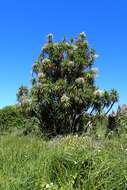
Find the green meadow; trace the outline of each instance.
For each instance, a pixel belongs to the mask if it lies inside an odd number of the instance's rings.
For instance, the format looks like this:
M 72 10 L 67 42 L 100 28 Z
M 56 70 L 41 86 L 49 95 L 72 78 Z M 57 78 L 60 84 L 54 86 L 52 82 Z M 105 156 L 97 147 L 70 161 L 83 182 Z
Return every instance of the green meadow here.
M 39 137 L 28 136 L 9 134 L 0 137 L 0 190 L 76 190 L 119 190 L 123 190 L 127 189 L 127 135 L 125 134 L 118 137 L 108 137 L 105 139 L 101 138 L 97 138 L 89 136 L 70 136 L 55 138 L 51 140 L 46 140 Z

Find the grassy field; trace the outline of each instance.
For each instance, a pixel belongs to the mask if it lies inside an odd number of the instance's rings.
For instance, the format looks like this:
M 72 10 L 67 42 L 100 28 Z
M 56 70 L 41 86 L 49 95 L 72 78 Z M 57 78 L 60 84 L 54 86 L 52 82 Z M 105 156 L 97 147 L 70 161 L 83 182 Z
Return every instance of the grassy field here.
M 123 190 L 127 189 L 127 138 L 126 134 L 121 137 L 114 137 L 110 139 L 96 139 L 88 136 L 82 137 L 73 136 L 69 136 L 62 138 L 58 138 L 48 141 L 42 140 L 41 138 L 28 136 L 22 136 L 6 135 L 0 137 L 0 190 L 75 190 L 73 189 L 80 190 Z

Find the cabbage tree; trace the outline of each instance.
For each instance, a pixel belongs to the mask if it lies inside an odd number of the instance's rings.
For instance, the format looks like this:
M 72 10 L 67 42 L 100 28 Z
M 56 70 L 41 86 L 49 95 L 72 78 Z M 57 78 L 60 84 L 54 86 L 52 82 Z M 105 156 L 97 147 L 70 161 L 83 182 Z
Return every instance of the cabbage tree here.
M 95 81 L 97 69 L 93 67 L 95 60 L 97 56 L 95 50 L 90 47 L 87 40 L 84 32 L 82 31 L 76 39 L 72 38 L 69 40 L 64 39 L 58 43 L 54 42 L 52 34 L 49 33 L 47 43 L 43 47 L 40 54 L 38 60 L 33 64 L 32 71 L 32 87 L 28 90 L 22 86 L 19 90 L 17 94 L 19 102 L 25 110 L 29 111 L 33 116 L 37 118 L 40 128 L 43 133 L 54 135 L 59 134 L 73 133 L 83 131 L 84 127 L 88 123 L 84 123 L 84 117 L 89 118 L 94 115 L 103 113 L 104 111 L 106 115 L 118 99 L 117 91 L 113 90 L 109 92 L 105 90 L 101 90 L 96 86 Z

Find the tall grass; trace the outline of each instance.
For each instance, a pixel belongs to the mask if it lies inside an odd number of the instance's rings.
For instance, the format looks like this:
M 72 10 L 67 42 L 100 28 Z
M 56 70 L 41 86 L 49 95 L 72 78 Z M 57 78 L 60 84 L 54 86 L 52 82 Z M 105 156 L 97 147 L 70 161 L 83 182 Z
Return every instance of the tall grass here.
M 110 139 L 96 139 L 88 136 L 82 137 L 73 136 L 69 136 L 62 138 L 57 138 L 53 140 L 47 141 L 41 139 L 41 138 L 26 136 L 27 137 L 21 136 L 21 137 L 10 135 L 0 136 L 0 190 L 75 190 L 121 190 L 127 189 L 127 138 L 126 134 L 121 137 L 113 137 Z

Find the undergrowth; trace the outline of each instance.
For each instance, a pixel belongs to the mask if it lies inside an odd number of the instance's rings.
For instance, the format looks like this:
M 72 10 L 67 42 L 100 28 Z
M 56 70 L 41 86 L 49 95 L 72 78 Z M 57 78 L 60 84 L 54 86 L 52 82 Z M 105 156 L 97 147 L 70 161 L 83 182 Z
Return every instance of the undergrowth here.
M 0 190 L 76 190 L 110 190 L 122 190 L 127 189 L 127 142 L 126 144 L 127 138 L 125 134 L 118 137 L 97 138 L 88 136 L 69 136 L 62 138 L 56 138 L 49 141 L 45 141 L 38 137 L 26 136 L 6 135 L 0 137 Z

